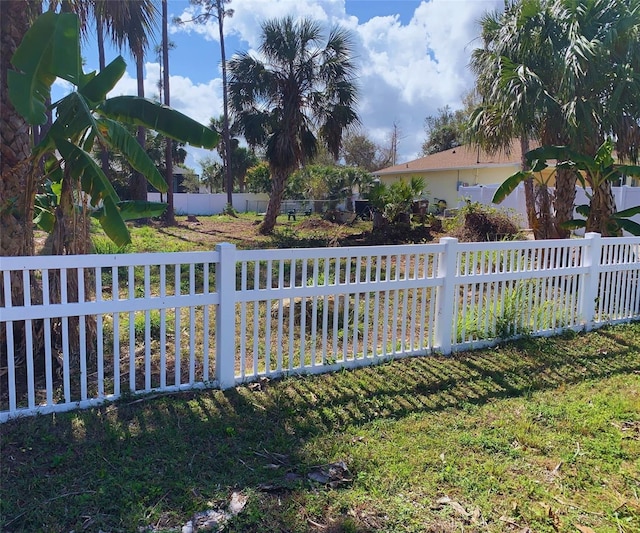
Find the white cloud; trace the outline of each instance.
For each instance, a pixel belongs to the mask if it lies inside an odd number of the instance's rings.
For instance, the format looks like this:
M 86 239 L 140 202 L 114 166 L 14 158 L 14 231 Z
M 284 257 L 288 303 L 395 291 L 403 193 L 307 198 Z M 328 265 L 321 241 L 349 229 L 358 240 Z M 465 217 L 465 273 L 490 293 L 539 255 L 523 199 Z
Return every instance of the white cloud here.
M 465 2 L 446 0 L 419 3 L 409 23 L 403 24 L 397 15 L 376 17 L 355 27 L 358 38 L 361 67 L 360 83 L 362 90 L 360 113 L 362 121 L 376 141 L 381 142 L 379 131 L 386 127 L 388 132 L 395 122 L 400 127 L 399 160 L 407 160 L 418 156 L 424 136 L 423 125 L 425 117 L 436 114 L 438 108 L 448 105 L 455 109 L 461 105 L 462 96 L 473 86 L 473 79 L 467 67 L 470 53 L 479 30 L 476 22 L 486 10 L 495 8 L 500 2 L 490 1 Z
M 503 0 L 437 0 L 416 2 L 413 14 L 402 16 L 393 13 L 410 2 L 387 3 L 389 15 L 360 20 L 346 12 L 345 0 L 234 0 L 230 6 L 236 13 L 225 21 L 228 57 L 240 49 L 257 49 L 260 43 L 260 24 L 266 19 L 288 15 L 296 17 L 310 17 L 328 25 L 339 23 L 350 29 L 354 35 L 359 72 L 358 83 L 360 87 L 359 113 L 364 130 L 378 143 L 387 143 L 394 123 L 400 128 L 399 162 L 418 157 L 424 135 L 423 125 L 425 117 L 436 114 L 438 108 L 448 105 L 455 109 L 460 106 L 463 94 L 473 87 L 473 77 L 467 67 L 471 50 L 479 44 L 477 22 L 485 11 L 499 9 L 503 4 Z M 220 75 L 195 84 L 189 77 L 196 78 L 189 71 L 180 71 L 180 75 L 171 75 L 171 105 L 206 125 L 210 117 L 222 114 L 222 93 Z M 189 34 L 189 46 L 202 46 L 202 39 L 218 41 L 218 28 L 214 19 L 204 25 L 187 25 L 173 28 L 173 33 L 184 32 Z M 145 92 L 150 96 L 159 93 L 156 85 L 159 75 L 159 64 L 146 63 Z M 112 94 L 136 94 L 136 80 L 126 74 Z M 173 4 L 186 18 L 193 17 L 194 8 L 181 2 Z M 211 54 L 219 53 L 214 45 Z
M 260 43 L 260 29 L 262 22 L 269 19 L 290 16 L 297 18 L 307 17 L 321 22 L 333 24 L 340 20 L 346 20 L 344 0 L 236 0 L 228 6 L 234 10 L 233 16 L 225 19 L 225 33 L 236 36 L 253 48 L 257 48 Z M 219 37 L 217 21 L 212 18 L 204 24 L 188 23 L 181 28 L 175 27 L 172 31 L 186 31 L 204 35 L 206 39 L 218 41 Z M 189 20 L 202 11 L 193 6 L 187 6 L 179 16 L 182 20 Z

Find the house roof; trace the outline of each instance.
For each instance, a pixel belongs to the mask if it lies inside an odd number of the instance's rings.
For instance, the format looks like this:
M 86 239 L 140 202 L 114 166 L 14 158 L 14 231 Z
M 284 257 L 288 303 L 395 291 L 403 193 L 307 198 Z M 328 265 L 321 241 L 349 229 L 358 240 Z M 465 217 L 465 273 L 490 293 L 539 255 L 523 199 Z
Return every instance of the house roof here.
M 504 151 L 491 155 L 471 145 L 465 145 L 400 164 L 389 167 L 373 172 L 374 175 L 384 175 L 428 172 L 445 170 L 505 166 L 520 166 L 522 154 L 519 140 L 514 140 L 508 151 Z

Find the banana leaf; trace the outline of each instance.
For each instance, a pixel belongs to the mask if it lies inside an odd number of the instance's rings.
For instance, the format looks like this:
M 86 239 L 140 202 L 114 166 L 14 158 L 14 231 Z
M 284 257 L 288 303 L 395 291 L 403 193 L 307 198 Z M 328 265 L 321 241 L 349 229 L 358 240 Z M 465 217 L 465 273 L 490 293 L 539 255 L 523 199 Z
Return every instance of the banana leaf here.
M 130 234 L 122 217 L 116 202 L 110 197 L 105 197 L 98 219 L 101 226 L 107 235 L 116 245 L 121 247 L 126 245 L 131 242 Z
M 636 236 L 640 236 L 640 224 L 636 223 L 636 222 L 629 219 L 623 219 L 615 218 L 616 224 L 622 229 Z
M 519 184 L 526 180 L 531 175 L 531 171 L 518 171 L 518 172 L 508 177 L 499 187 L 494 194 L 492 201 L 495 204 L 499 204 L 517 188 Z
M 121 201 L 116 204 L 118 208 L 120 216 L 124 221 L 134 220 L 142 218 L 148 218 L 161 216 L 166 209 L 167 205 L 163 203 L 156 202 L 136 201 Z M 104 215 L 104 211 L 103 207 L 101 207 L 92 212 L 92 216 L 99 219 Z
M 9 70 L 7 74 L 10 99 L 17 111 L 31 124 L 42 124 L 46 122 L 46 102 L 50 95 L 51 87 L 57 76 L 79 86 L 83 85 L 90 77 L 83 74 L 81 64 L 79 32 L 79 19 L 75 14 L 65 13 L 57 14 L 49 10 L 39 17 L 26 33 L 20 45 L 12 57 L 11 61 L 16 70 Z
M 167 184 L 164 178 L 160 173 L 146 152 L 140 145 L 136 139 L 123 127 L 115 121 L 103 118 L 97 121 L 98 127 L 109 144 L 124 155 L 132 167 L 144 175 L 151 185 L 161 192 L 166 192 L 167 188 Z
M 585 217 L 588 217 L 590 212 L 590 205 L 586 204 L 583 204 L 576 207 L 576 212 L 581 215 Z
M 69 168 L 70 173 L 73 178 L 80 178 L 82 190 L 90 196 L 92 206 L 97 206 L 101 200 L 111 199 L 114 205 L 120 201 L 115 190 L 101 169 L 90 155 L 77 146 L 63 139 L 56 139 L 56 146 L 65 161 L 65 166 Z
M 111 62 L 92 79 L 86 83 L 83 87 L 79 88 L 79 93 L 92 102 L 97 103 L 104 101 L 107 95 L 115 86 L 122 77 L 126 71 L 126 63 L 122 57 L 123 56 L 119 56 Z
M 640 206 L 637 206 L 630 208 L 614 213 L 615 218 L 626 218 L 634 216 L 638 214 L 640 214 Z
M 103 116 L 122 122 L 147 127 L 178 141 L 188 143 L 194 146 L 206 148 L 214 148 L 218 143 L 220 137 L 218 132 L 205 126 L 185 115 L 177 111 L 147 99 L 134 96 L 121 96 L 107 99 L 95 110 Z

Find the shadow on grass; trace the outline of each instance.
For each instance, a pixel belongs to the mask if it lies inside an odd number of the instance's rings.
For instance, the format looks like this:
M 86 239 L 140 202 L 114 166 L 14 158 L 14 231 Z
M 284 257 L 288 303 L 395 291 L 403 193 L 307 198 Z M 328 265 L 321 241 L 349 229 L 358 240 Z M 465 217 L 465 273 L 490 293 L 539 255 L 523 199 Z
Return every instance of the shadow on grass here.
M 433 356 L 385 363 L 379 366 L 312 377 L 299 377 L 239 387 L 228 391 L 209 391 L 152 398 L 127 398 L 99 409 L 13 421 L 2 426 L 0 529 L 4 531 L 104 530 L 137 531 L 139 526 L 183 524 L 192 514 L 225 499 L 230 489 L 257 490 L 267 485 L 286 492 L 302 482 L 288 482 L 284 474 L 294 471 L 304 475 L 319 460 L 302 452 L 306 444 L 318 436 L 343 433 L 348 428 L 378 420 L 403 418 L 409 415 L 461 408 L 468 404 L 483 404 L 497 399 L 519 397 L 573 383 L 640 371 L 640 323 L 582 335 L 522 340 L 498 348 L 448 357 Z M 288 456 L 286 464 L 274 465 L 264 458 L 271 452 Z

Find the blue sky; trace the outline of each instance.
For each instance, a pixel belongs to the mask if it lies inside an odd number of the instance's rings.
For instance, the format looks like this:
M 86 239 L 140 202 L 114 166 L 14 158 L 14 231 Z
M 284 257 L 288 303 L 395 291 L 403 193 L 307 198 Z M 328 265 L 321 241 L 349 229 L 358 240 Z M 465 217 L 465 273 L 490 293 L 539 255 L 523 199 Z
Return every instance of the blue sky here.
M 423 1 L 401 0 L 233 0 L 229 6 L 234 9 L 234 16 L 225 21 L 225 40 L 228 58 L 237 51 L 255 50 L 259 45 L 260 23 L 266 19 L 288 15 L 314 18 L 329 27 L 340 23 L 352 32 L 356 45 L 360 87 L 359 112 L 363 131 L 377 143 L 387 144 L 395 122 L 400 130 L 399 163 L 418 157 L 425 136 L 423 124 L 425 117 L 436 114 L 439 108 L 448 105 L 455 109 L 460 107 L 463 95 L 473 87 L 473 78 L 467 66 L 471 52 L 479 43 L 478 20 L 485 11 L 498 9 L 505 4 L 502 0 L 437 0 Z M 222 113 L 222 94 L 217 23 L 212 20 L 207 26 L 184 25 L 171 27 L 170 38 L 176 45 L 170 56 L 171 92 L 171 105 L 203 123 Z M 145 94 L 150 97 L 158 93 L 156 86 L 160 74 L 158 60 L 152 48 L 148 55 L 145 67 Z M 125 51 L 124 56 L 129 64 L 128 72 L 111 94 L 135 94 L 135 71 L 133 62 Z M 194 9 L 187 0 L 168 0 L 169 16 L 190 18 Z M 94 40 L 91 35 L 83 48 L 87 71 L 97 67 L 97 54 Z M 198 170 L 197 161 L 214 153 L 190 148 L 187 163 Z M 117 50 L 108 50 L 108 61 L 117 55 Z

